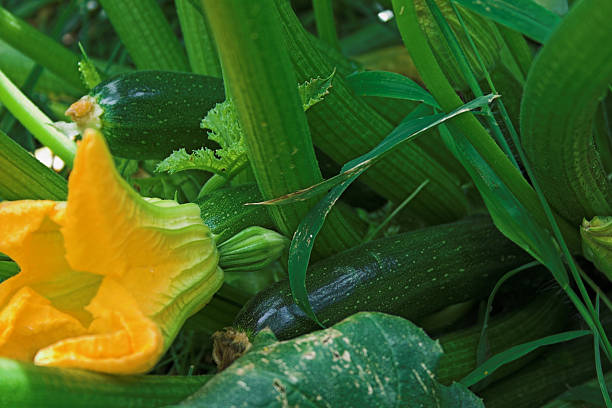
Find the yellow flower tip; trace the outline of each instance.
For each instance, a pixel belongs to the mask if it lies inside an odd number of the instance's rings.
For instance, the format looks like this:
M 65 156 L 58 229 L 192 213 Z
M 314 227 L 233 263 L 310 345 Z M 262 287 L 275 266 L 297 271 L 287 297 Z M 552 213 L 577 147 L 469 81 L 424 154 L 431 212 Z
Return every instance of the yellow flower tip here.
M 79 145 L 73 171 L 70 177 L 67 203 L 44 201 L 27 201 L 0 203 L 0 249 L 20 264 L 22 272 L 0 284 L 0 356 L 32 361 L 40 365 L 76 367 L 108 373 L 123 374 L 143 373 L 151 369 L 169 346 L 186 318 L 205 305 L 223 283 L 223 271 L 217 266 L 219 255 L 210 231 L 202 222 L 197 205 L 143 199 L 119 176 L 102 134 L 95 130 L 87 130 Z
M 7 355 L 20 360 L 31 360 L 39 349 L 64 338 L 68 335 L 73 336 L 85 333 L 85 329 L 78 320 L 54 308 L 49 300 L 41 296 L 28 287 L 22 287 L 13 297 L 0 313 L 0 355 Z

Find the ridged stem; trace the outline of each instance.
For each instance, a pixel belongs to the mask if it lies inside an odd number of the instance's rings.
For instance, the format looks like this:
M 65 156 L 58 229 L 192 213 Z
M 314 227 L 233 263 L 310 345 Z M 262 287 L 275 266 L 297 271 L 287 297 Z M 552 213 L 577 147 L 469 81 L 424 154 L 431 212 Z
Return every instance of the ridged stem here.
M 332 0 L 313 0 L 313 7 L 315 18 L 315 22 L 319 38 L 320 38 L 335 49 L 340 50 L 340 45 L 335 25 Z
M 612 189 L 593 138 L 593 121 L 601 96 L 605 93 L 612 78 L 612 47 L 601 47 L 612 38 L 612 26 L 609 22 L 612 15 L 612 2 L 585 0 L 577 3 L 557 27 L 539 53 L 530 70 L 521 107 L 521 138 L 535 175 L 552 207 L 577 227 L 583 218 L 612 214 Z
M 109 18 L 115 30 L 128 51 L 138 69 L 153 69 L 183 71 L 189 71 L 189 65 L 182 47 L 171 28 L 156 0 L 140 0 L 136 1 L 114 0 L 99 0 Z
M 191 0 L 175 0 L 176 9 L 180 23 L 186 50 L 192 72 L 217 77 L 221 77 L 222 73 L 215 45 L 210 32 L 209 25 L 204 16 L 192 3 Z
M 234 101 L 245 136 L 250 163 L 263 198 L 270 199 L 313 185 L 321 179 L 307 123 L 296 88 L 297 80 L 282 39 L 278 15 L 272 0 L 251 1 L 247 0 L 229 0 L 221 2 L 213 0 L 203 0 L 202 3 L 218 46 L 226 84 Z M 343 228 L 344 220 L 337 218 L 330 222 L 319 247 L 323 254 L 330 254 L 357 243 L 357 236 L 348 228 Z M 270 207 L 270 212 L 279 230 L 287 236 L 292 236 L 299 223 L 309 210 L 309 203 L 297 203 L 287 206 Z
M 63 201 L 67 196 L 67 183 L 65 179 L 45 166 L 31 155 L 4 133 L 0 131 L 0 197 L 5 200 L 34 199 Z

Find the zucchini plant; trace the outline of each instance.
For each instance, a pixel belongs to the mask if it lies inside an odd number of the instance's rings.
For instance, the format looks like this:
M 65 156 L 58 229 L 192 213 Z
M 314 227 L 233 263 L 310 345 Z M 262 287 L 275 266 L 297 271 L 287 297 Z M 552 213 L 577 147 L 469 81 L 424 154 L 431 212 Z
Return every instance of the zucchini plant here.
M 363 0 L 355 3 L 326 0 L 166 0 L 71 2 L 4 0 L 0 7 L 0 373 L 0 405 L 21 407 L 314 406 L 534 407 L 589 403 L 612 408 L 608 387 L 612 348 L 609 334 L 612 242 L 609 181 L 612 170 L 612 2 L 597 0 Z

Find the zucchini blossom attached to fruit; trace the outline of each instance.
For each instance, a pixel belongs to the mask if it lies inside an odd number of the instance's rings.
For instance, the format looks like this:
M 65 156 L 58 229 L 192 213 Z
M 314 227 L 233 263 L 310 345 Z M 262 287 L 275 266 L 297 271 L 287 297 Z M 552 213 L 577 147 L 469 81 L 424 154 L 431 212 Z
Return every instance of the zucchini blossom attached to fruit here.
M 205 305 L 222 284 L 223 272 L 218 266 L 218 253 L 209 228 L 202 223 L 197 205 L 142 198 L 122 179 L 114 167 L 112 158 L 101 134 L 94 130 L 87 130 L 79 146 L 73 171 L 70 177 L 68 200 L 64 202 L 26 200 L 0 203 L 0 250 L 20 264 L 21 272 L 0 284 L 0 356 L 27 361 L 46 366 L 74 367 L 115 374 L 143 373 L 151 369 L 167 349 L 185 320 Z
M 582 239 L 583 254 L 589 260 L 594 263 L 597 268 L 612 280 L 612 216 L 595 216 L 591 221 L 583 220 L 580 231 Z

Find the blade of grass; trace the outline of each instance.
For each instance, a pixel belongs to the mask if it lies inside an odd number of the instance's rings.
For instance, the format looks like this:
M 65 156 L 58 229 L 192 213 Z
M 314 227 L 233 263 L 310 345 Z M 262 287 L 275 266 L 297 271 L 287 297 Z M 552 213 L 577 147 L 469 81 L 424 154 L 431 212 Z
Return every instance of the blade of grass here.
M 402 209 L 414 199 L 418 194 L 429 182 L 429 180 L 426 180 L 422 183 L 395 209 L 374 229 L 364 238 L 363 243 L 368 242 L 374 238 Z
M 561 19 L 558 15 L 541 6 L 532 0 L 452 0 L 481 15 L 519 32 L 541 43 L 545 42 Z
M 175 0 L 176 9 L 180 23 L 186 50 L 192 72 L 217 77 L 222 77 L 222 72 L 215 44 L 212 38 L 208 23 L 204 15 L 193 4 L 190 0 Z
M 0 73 L 0 101 L 20 122 L 25 128 L 29 131 L 44 145 L 48 147 L 65 162 L 67 166 L 71 167 L 76 150 L 76 145 L 52 126 L 52 121 L 21 92 L 6 76 L 1 70 Z
M 433 97 L 419 85 L 411 79 L 400 74 L 392 72 L 380 71 L 364 71 L 354 73 L 345 77 L 348 84 L 356 94 L 364 96 L 376 96 L 409 100 L 423 102 L 434 107 L 439 108 L 439 106 Z
M 114 27 L 138 69 L 155 69 L 181 71 L 189 71 L 189 65 L 181 44 L 174 34 L 159 5 L 156 0 L 140 0 L 136 1 L 114 0 L 99 0 Z
M 460 383 L 467 387 L 470 387 L 487 377 L 500 367 L 507 363 L 515 360 L 541 347 L 561 343 L 585 336 L 591 334 L 591 331 L 585 330 L 576 330 L 574 331 L 569 331 L 549 336 L 530 342 L 515 346 L 490 358 L 461 380 Z
M 594 348 L 595 364 L 598 382 L 599 382 L 601 393 L 607 408 L 612 408 L 612 401 L 608 392 L 603 372 L 601 359 L 600 352 L 600 348 L 601 340 L 597 332 L 593 332 L 594 342 Z M 599 320 L 599 295 L 597 295 L 595 303 L 596 307 L 596 316 Z
M 485 313 L 477 347 L 477 365 L 481 365 L 487 359 L 489 351 L 488 342 L 486 333 L 488 326 L 491 310 L 492 312 L 492 305 L 497 292 L 505 282 L 519 273 L 536 266 L 540 264 L 538 261 L 534 261 L 521 266 L 510 271 L 500 278 L 489 295 L 486 306 Z
M 323 225 L 326 217 L 340 196 L 357 177 L 368 168 L 363 168 L 334 188 L 310 210 L 298 227 L 294 235 L 290 246 L 289 273 L 290 286 L 295 303 L 314 321 L 323 327 L 317 318 L 310 304 L 305 283 L 306 274 L 311 252 L 317 236 Z M 420 134 L 437 125 L 458 115 L 483 106 L 492 100 L 495 96 L 490 95 L 476 99 L 447 115 L 439 114 L 422 118 L 410 119 L 402 123 L 371 151 L 347 163 L 341 168 L 342 173 L 362 163 L 377 160 L 403 142 L 413 139 Z
M 67 196 L 67 184 L 66 180 L 42 164 L 4 133 L 0 131 L 0 198 L 7 200 L 31 199 L 63 201 Z
M 441 30 L 457 62 L 462 73 L 474 95 L 479 96 L 484 95 L 474 74 L 471 69 L 466 56 L 457 39 L 436 3 L 432 0 L 425 0 L 434 18 Z M 512 162 L 514 166 L 518 169 L 519 167 L 510 148 L 501 131 L 490 109 L 488 107 L 484 109 L 487 122 L 498 144 L 506 155 Z M 460 23 L 463 28 L 472 48 L 472 52 L 475 54 L 483 72 L 487 72 L 486 67 L 469 33 L 459 12 L 454 9 Z
M 314 185 L 282 196 L 256 203 L 248 203 L 248 205 L 283 205 L 306 200 L 321 194 L 355 176 L 363 173 L 382 158 L 384 154 L 388 153 L 402 142 L 415 131 L 419 134 L 428 130 L 445 121 L 462 113 L 482 107 L 493 100 L 498 96 L 490 94 L 491 95 L 482 96 L 466 104 L 447 115 L 440 113 L 432 115 L 415 117 L 410 115 L 401 123 L 379 144 L 367 153 L 346 163 L 339 174 Z
M 204 0 L 202 4 L 218 46 L 226 84 L 231 94 L 241 95 L 234 100 L 239 120 L 244 131 L 249 160 L 262 195 L 266 200 L 318 183 L 321 179 L 308 126 L 295 84 L 297 80 L 286 51 L 278 16 L 273 0 L 250 2 L 239 0 L 218 1 Z M 357 233 L 348 225 L 340 214 L 336 214 L 330 227 L 326 229 L 322 243 L 318 248 L 322 255 L 328 255 L 357 244 L 360 240 Z M 292 236 L 301 219 L 308 211 L 309 203 L 297 203 L 291 206 L 271 207 L 270 212 L 279 230 L 287 236 Z
M 317 32 L 320 38 L 334 48 L 340 51 L 340 45 L 335 25 L 334 18 L 333 4 L 332 0 L 313 0 L 313 7 Z

